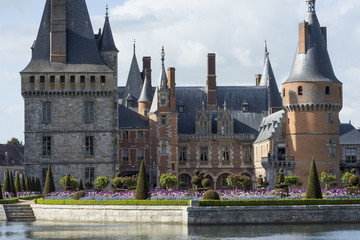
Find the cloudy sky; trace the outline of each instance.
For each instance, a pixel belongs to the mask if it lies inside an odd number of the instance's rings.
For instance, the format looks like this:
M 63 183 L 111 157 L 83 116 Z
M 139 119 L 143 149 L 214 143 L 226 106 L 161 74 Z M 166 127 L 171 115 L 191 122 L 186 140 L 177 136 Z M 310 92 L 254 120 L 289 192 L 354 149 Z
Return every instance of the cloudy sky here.
M 261 73 L 264 55 L 264 41 L 267 40 L 270 57 L 279 88 L 289 74 L 298 41 L 298 23 L 305 19 L 307 8 L 305 0 L 162 0 L 86 0 L 95 33 L 103 26 L 106 3 L 109 7 L 111 24 L 116 44 L 119 50 L 119 86 L 125 85 L 133 51 L 133 42 L 136 38 L 136 52 L 140 67 L 142 56 L 152 56 L 153 79 L 157 79 L 160 68 L 160 56 L 161 46 L 165 46 L 167 67 L 175 67 L 177 86 L 192 85 L 206 85 L 206 56 L 210 51 L 217 54 L 217 85 L 255 85 L 254 74 Z M 25 68 L 31 57 L 30 48 L 36 37 L 45 2 L 45 0 L 0 0 L 0 143 L 5 143 L 14 136 L 23 141 L 24 121 L 19 72 Z M 355 127 L 360 127 L 360 19 L 358 15 L 360 11 L 360 0 L 318 0 L 316 4 L 317 14 L 321 24 L 328 27 L 328 49 L 337 78 L 344 83 L 344 106 L 340 115 L 341 122 L 352 122 Z

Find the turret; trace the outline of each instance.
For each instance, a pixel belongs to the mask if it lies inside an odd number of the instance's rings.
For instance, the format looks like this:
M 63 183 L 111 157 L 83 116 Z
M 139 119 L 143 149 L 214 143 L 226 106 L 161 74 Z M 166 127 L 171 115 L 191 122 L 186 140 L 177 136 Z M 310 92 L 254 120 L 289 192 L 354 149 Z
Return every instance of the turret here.
M 145 73 L 145 78 L 141 93 L 138 102 L 138 113 L 142 115 L 144 118 L 148 118 L 148 114 L 151 106 L 152 99 L 151 92 L 148 81 L 148 74 L 146 70 Z
M 327 49 L 326 43 L 325 28 L 321 28 L 316 15 L 315 8 L 315 0 L 307 0 L 308 10 L 306 20 L 299 24 L 299 43 L 290 75 L 283 85 L 282 93 L 283 105 L 286 112 L 286 138 L 288 146 L 288 155 L 295 157 L 295 163 L 294 173 L 306 181 L 311 159 L 315 158 L 319 173 L 323 171 L 339 174 L 339 161 L 340 157 L 339 138 L 339 113 L 342 107 L 342 84 L 335 76 Z

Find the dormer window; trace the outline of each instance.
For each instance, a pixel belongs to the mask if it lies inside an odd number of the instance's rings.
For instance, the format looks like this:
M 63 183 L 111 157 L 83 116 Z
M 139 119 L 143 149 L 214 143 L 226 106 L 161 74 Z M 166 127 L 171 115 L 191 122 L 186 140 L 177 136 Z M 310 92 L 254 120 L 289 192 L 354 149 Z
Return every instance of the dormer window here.
M 330 95 L 330 88 L 331 87 L 327 86 L 325 88 L 325 93 L 326 95 Z
M 161 94 L 160 97 L 160 106 L 166 106 L 166 95 L 165 94 Z
M 227 121 L 223 121 L 222 124 L 221 129 L 221 133 L 224 134 L 229 134 L 230 132 L 230 123 Z
M 35 76 L 30 76 L 30 83 L 35 83 Z
M 300 86 L 298 88 L 298 93 L 299 97 L 301 95 L 303 95 L 303 88 L 304 87 Z
M 179 105 L 178 107 L 178 111 L 179 113 L 183 113 L 184 111 L 184 105 Z
M 200 134 L 208 134 L 208 122 L 206 121 L 200 121 Z
M 242 111 L 244 112 L 248 112 L 248 103 L 244 102 L 242 105 Z
M 131 95 L 129 94 L 126 99 L 126 106 L 129 107 L 133 107 L 133 99 Z

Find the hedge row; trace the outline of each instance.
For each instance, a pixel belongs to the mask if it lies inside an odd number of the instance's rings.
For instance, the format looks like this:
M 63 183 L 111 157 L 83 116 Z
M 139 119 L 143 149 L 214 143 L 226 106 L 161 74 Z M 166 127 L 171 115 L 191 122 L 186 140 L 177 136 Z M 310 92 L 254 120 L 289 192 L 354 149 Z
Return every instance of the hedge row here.
M 58 205 L 140 205 L 161 206 L 188 206 L 190 205 L 190 201 L 186 200 L 109 200 L 105 201 L 99 200 L 63 200 L 43 199 L 36 199 L 33 201 L 37 204 Z
M 360 199 L 282 199 L 280 200 L 222 200 L 218 201 L 210 200 L 205 200 L 199 201 L 199 206 L 277 206 L 300 205 L 330 205 L 353 204 L 360 204 Z
M 19 199 L 17 198 L 13 198 L 11 199 L 0 199 L 0 204 L 10 204 L 19 202 Z
M 30 196 L 19 197 L 19 199 L 26 200 L 30 200 L 40 198 L 44 197 L 43 196 L 42 194 L 38 195 L 34 195 Z

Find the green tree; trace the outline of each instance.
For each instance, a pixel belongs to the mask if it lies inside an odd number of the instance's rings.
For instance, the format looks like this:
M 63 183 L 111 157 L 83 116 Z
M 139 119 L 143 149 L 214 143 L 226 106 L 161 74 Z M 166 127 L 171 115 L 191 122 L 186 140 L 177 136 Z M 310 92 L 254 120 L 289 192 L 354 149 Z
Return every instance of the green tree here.
M 109 185 L 110 181 L 107 177 L 101 176 L 100 176 L 96 178 L 94 182 L 94 186 L 100 190 L 101 191 L 102 191 Z
M 25 176 L 23 173 L 21 179 L 20 183 L 21 187 L 21 191 L 23 192 L 27 191 L 25 181 Z
M 3 199 L 3 196 L 1 186 L 1 180 L 0 182 L 0 199 Z
M 291 185 L 292 186 L 300 187 L 302 184 L 300 178 L 298 176 L 291 174 L 289 176 L 285 176 L 285 184 L 287 184 L 291 189 Z
M 80 179 L 78 191 L 80 191 L 84 190 L 84 188 L 83 184 L 82 179 Z
M 17 171 L 15 179 L 15 186 L 16 192 L 22 192 L 21 187 L 19 174 Z
M 136 175 L 129 176 L 127 177 L 123 177 L 123 179 L 122 179 L 124 187 L 125 187 L 130 190 L 135 189 L 137 185 L 138 178 L 138 174 Z
M 166 174 L 161 174 L 160 179 L 160 184 L 166 188 L 167 189 L 171 188 L 177 185 L 178 184 L 178 180 L 176 176 L 169 173 L 164 173 Z
M 59 182 L 64 188 L 65 191 L 76 191 L 79 185 L 75 178 L 69 174 L 67 174 L 67 175 L 61 178 Z
M 13 174 L 13 173 L 11 170 L 10 177 L 11 188 L 11 192 L 12 192 L 14 197 L 17 197 L 17 192 L 15 186 Z
M 324 191 L 326 196 L 327 194 L 328 187 L 332 187 L 336 185 L 336 176 L 335 176 L 331 174 L 329 174 L 324 171 L 321 174 L 320 181 L 325 184 L 325 189 Z
M 31 180 L 30 176 L 26 176 L 26 180 L 25 185 L 26 185 L 26 189 L 30 192 L 32 191 Z
M 55 190 L 55 186 L 53 178 L 52 170 L 50 164 L 48 167 L 45 183 L 44 186 L 44 193 L 47 194 L 53 192 L 57 191 Z
M 203 178 L 200 175 L 200 171 L 198 170 L 194 170 L 194 175 L 195 175 L 191 180 L 191 182 L 195 188 L 201 188 L 202 186 L 202 182 Z
M 36 182 L 34 177 L 31 177 L 31 181 L 32 191 L 35 192 L 36 190 Z
M 313 158 L 312 162 L 309 175 L 307 188 L 306 193 L 306 198 L 316 198 L 320 199 L 322 198 L 322 194 L 321 190 L 320 183 L 316 168 L 315 160 Z
M 9 170 L 7 169 L 5 177 L 5 179 L 3 187 L 3 192 L 11 192 L 11 189 L 10 176 Z
M 39 178 L 36 178 L 36 191 L 40 193 L 42 192 L 42 190 L 41 183 Z
M 348 173 L 344 173 L 341 179 L 341 180 L 345 187 L 349 187 L 349 179 L 352 175 L 351 173 L 347 172 Z
M 16 138 L 14 136 L 12 139 L 7 141 L 7 144 L 12 145 L 23 146 L 23 143 Z
M 121 189 L 124 185 L 123 178 L 121 177 L 117 177 L 111 180 L 111 181 L 113 188 L 117 189 Z
M 248 176 L 240 174 L 230 174 L 226 179 L 227 184 L 237 190 L 238 189 L 247 190 L 251 189 L 252 179 Z
M 140 169 L 137 183 L 136 190 L 135 199 L 138 200 L 144 200 L 148 198 L 149 198 L 149 185 L 145 167 L 145 165 L 144 161 L 142 161 L 140 167 Z

